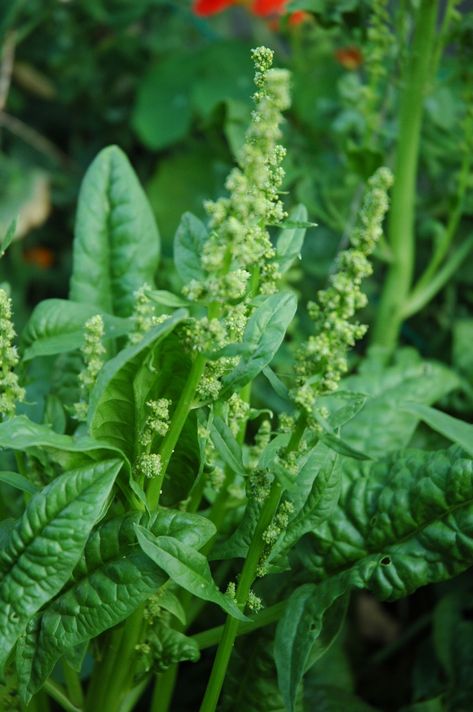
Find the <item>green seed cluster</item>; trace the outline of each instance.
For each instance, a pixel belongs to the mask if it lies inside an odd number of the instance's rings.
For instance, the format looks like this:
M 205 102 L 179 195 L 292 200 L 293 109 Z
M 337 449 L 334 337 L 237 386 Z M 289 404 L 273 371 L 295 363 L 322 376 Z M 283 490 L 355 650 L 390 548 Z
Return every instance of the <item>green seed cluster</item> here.
M 251 589 L 248 595 L 247 607 L 250 612 L 255 614 L 261 611 L 263 607 L 263 604 L 261 598 L 255 594 Z
M 84 325 L 84 343 L 81 349 L 84 362 L 84 367 L 79 375 L 79 380 L 81 391 L 81 398 L 79 402 L 75 404 L 74 409 L 76 419 L 83 421 L 87 419 L 88 401 L 89 395 L 96 381 L 98 374 L 104 363 L 106 350 L 102 342 L 104 334 L 104 325 L 102 317 L 99 314 L 90 318 Z
M 148 284 L 144 284 L 134 293 L 135 303 L 133 317 L 133 330 L 129 336 L 129 343 L 134 344 L 139 343 L 144 336 L 150 329 L 164 321 L 168 317 L 165 315 L 157 316 L 155 312 L 155 308 L 149 294 L 150 288 Z
M 394 35 L 389 25 L 388 0 L 373 0 L 371 7 L 371 13 L 367 33 L 368 40 L 365 51 L 365 64 L 369 82 L 363 87 L 360 106 L 364 116 L 369 133 L 373 135 L 378 131 L 381 112 L 379 106 L 380 102 L 379 89 L 388 72 L 388 60 L 395 47 Z
M 351 320 L 357 310 L 366 305 L 366 297 L 361 290 L 362 280 L 373 272 L 368 258 L 372 253 L 382 233 L 382 223 L 388 207 L 387 191 L 392 183 L 392 174 L 383 166 L 369 179 L 367 191 L 360 214 L 360 223 L 351 237 L 351 247 L 340 254 L 337 260 L 336 271 L 330 278 L 329 288 L 319 291 L 317 302 L 308 303 L 308 310 L 314 326 L 314 331 L 297 355 L 297 385 L 292 394 L 297 405 L 310 416 L 317 396 L 336 390 L 342 376 L 347 370 L 347 350 L 366 333 L 366 326 Z
M 146 448 L 150 446 L 155 436 L 157 435 L 164 437 L 168 431 L 170 418 L 169 413 L 171 404 L 171 400 L 166 398 L 159 398 L 161 399 L 147 401 L 146 406 L 150 412 L 147 418 L 142 432 L 140 438 L 141 445 Z
M 5 418 L 15 415 L 16 404 L 24 399 L 25 391 L 19 384 L 18 378 L 14 370 L 17 367 L 19 359 L 16 347 L 14 345 L 15 332 L 12 321 L 12 315 L 11 300 L 4 289 L 0 289 L 0 417 Z
M 243 298 L 248 290 L 248 284 L 254 265 L 272 259 L 274 252 L 266 225 L 281 222 L 286 215 L 279 193 L 284 174 L 281 164 L 285 155 L 285 149 L 277 143 L 281 135 L 279 126 L 282 120 L 281 112 L 289 107 L 289 75 L 286 70 L 272 69 L 273 51 L 260 46 L 252 52 L 256 70 L 254 79 L 256 88 L 254 96 L 255 107 L 242 151 L 240 165 L 231 172 L 226 182 L 229 195 L 214 202 L 209 200 L 205 205 L 209 218 L 210 234 L 203 251 L 202 264 L 209 276 L 205 283 L 191 283 L 187 292 L 188 296 L 204 295 L 223 304 Z
M 280 197 L 280 190 L 284 175 L 282 164 L 286 151 L 278 142 L 281 136 L 282 111 L 289 107 L 289 72 L 272 68 L 273 52 L 261 46 L 252 52 L 255 69 L 254 109 L 241 153 L 238 167 L 231 171 L 225 184 L 229 194 L 216 201 L 206 201 L 205 206 L 209 219 L 209 236 L 202 249 L 201 263 L 206 275 L 203 281 L 193 280 L 183 289 L 188 299 L 195 301 L 202 300 L 216 308 L 217 316 L 196 321 L 188 327 L 190 348 L 199 351 L 218 350 L 227 344 L 241 341 L 250 309 L 250 300 L 257 293 L 272 293 L 279 277 L 274 262 L 275 252 L 266 226 L 279 223 L 287 217 Z M 224 357 L 208 363 L 196 393 L 201 400 L 215 400 L 219 394 L 222 376 L 234 365 L 235 359 Z

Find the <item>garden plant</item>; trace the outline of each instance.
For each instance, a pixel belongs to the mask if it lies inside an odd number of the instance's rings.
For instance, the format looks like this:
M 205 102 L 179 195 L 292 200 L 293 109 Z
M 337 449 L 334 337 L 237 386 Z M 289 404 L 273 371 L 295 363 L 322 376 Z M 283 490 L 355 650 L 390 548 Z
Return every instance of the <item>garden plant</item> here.
M 441 584 L 445 594 L 408 637 L 433 624 L 433 643 L 418 669 L 411 712 L 470 709 L 473 697 L 470 680 L 472 624 L 463 614 L 473 606 L 468 570 L 473 563 L 473 426 L 466 422 L 471 409 L 473 364 L 465 349 L 473 327 L 464 310 L 454 333 L 455 368 L 399 345 L 403 325 L 447 288 L 470 255 L 472 241 L 461 232 L 468 207 L 473 116 L 468 76 L 458 75 L 462 155 L 456 156 L 449 206 L 427 220 L 426 237 L 434 237 L 430 253 L 416 238 L 416 188 L 422 166 L 436 191 L 442 153 L 422 162 L 421 139 L 426 97 L 457 16 L 453 1 L 440 14 L 437 2 L 422 0 L 396 19 L 414 19 L 396 48 L 388 35 L 386 2 L 374 2 L 370 22 L 371 61 L 365 86 L 345 86 L 345 98 L 361 100 L 357 111 L 348 107 L 342 145 L 349 168 L 333 203 L 324 196 L 315 212 L 285 194 L 292 160 L 284 145 L 285 113 L 291 122 L 291 74 L 265 45 L 251 51 L 254 85 L 248 127 L 231 133 L 236 161 L 216 198 L 204 201 L 204 217 L 184 212 L 162 271 L 163 244 L 150 203 L 125 152 L 113 144 L 101 150 L 87 170 L 80 189 L 75 224 L 69 298 L 47 298 L 35 306 L 17 340 L 9 284 L 0 288 L 0 710 L 92 712 L 173 711 L 308 712 L 314 710 L 369 712 L 377 703 L 347 682 L 345 643 L 357 655 L 353 607 L 363 594 L 385 631 L 388 617 L 380 602 L 401 601 L 428 584 Z M 301 257 L 326 220 L 342 238 L 321 285 L 300 276 Z M 385 58 L 399 64 L 400 96 L 383 95 Z M 288 23 L 305 24 L 311 3 L 288 3 Z M 18 248 L 13 221 L 0 244 L 1 257 Z M 379 117 L 398 110 L 396 142 L 390 156 L 392 137 Z M 293 168 L 296 198 L 318 187 Z M 195 3 L 196 14 L 225 11 L 232 3 Z M 370 279 L 377 261 L 384 265 L 377 295 Z M 305 171 L 304 146 L 290 139 Z M 404 643 L 394 636 L 387 657 Z M 429 680 L 428 669 L 442 672 L 438 680 Z M 433 209 L 426 199 L 419 210 Z

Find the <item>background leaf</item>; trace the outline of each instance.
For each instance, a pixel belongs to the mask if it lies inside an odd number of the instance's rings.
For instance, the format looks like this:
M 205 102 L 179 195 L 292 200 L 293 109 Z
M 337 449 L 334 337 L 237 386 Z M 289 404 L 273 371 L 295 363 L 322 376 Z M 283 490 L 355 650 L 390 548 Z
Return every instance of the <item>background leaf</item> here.
M 343 437 L 350 445 L 374 458 L 385 455 L 386 453 L 408 445 L 420 419 L 413 414 L 409 417 L 399 406 L 406 401 L 410 401 L 430 405 L 457 387 L 459 382 L 455 374 L 443 365 L 426 361 L 421 361 L 416 353 L 407 349 L 398 354 L 396 364 L 386 368 L 382 359 L 378 359 L 375 352 L 365 362 L 360 373 L 344 380 L 341 385 L 342 389 L 366 394 L 368 398 L 364 406 L 356 416 L 344 426 Z
M 318 594 L 317 586 L 313 584 L 306 584 L 296 589 L 289 598 L 281 618 L 277 626 L 274 649 L 274 654 L 278 675 L 279 687 L 288 711 L 294 712 L 297 692 L 310 658 L 313 645 L 319 638 L 323 626 L 325 614 L 340 596 L 340 591 L 326 589 L 326 599 Z M 318 649 L 319 656 L 327 649 L 340 630 L 339 626 L 334 625 L 330 635 L 326 637 L 325 646 Z M 336 607 L 336 613 L 339 623 L 343 622 L 344 617 L 342 610 L 346 610 L 346 599 L 344 599 L 342 609 Z
M 401 408 L 408 412 L 417 416 L 435 430 L 453 442 L 459 445 L 473 457 L 473 425 L 451 416 L 438 410 L 420 404 L 410 403 L 405 403 Z

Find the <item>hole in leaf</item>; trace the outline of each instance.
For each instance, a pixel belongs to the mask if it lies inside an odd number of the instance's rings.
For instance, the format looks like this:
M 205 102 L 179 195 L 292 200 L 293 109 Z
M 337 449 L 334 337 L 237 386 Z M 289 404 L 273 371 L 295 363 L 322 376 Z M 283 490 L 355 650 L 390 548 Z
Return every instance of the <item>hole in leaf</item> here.
M 391 563 L 391 559 L 389 556 L 385 556 L 380 560 L 381 565 L 386 566 L 390 565 Z

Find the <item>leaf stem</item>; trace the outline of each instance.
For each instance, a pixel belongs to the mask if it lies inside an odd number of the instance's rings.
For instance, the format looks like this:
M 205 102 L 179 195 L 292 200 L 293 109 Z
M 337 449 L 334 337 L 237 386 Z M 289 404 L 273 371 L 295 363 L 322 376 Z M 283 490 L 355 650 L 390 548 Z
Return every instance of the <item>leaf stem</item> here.
M 66 712 L 81 712 L 81 708 L 72 703 L 68 698 L 64 690 L 61 685 L 50 679 L 48 679 L 44 685 L 44 689 L 50 697 L 56 701 Z
M 257 568 L 265 547 L 263 535 L 276 513 L 278 508 L 283 489 L 279 481 L 274 479 L 270 492 L 262 508 L 240 577 L 236 594 L 236 601 L 242 610 L 245 608 L 252 585 L 256 577 Z M 212 670 L 202 704 L 199 712 L 214 712 L 218 702 L 233 648 L 238 633 L 239 621 L 229 615 L 225 623 Z M 285 452 L 289 453 L 297 448 L 302 438 L 306 425 L 306 418 L 300 415 Z

